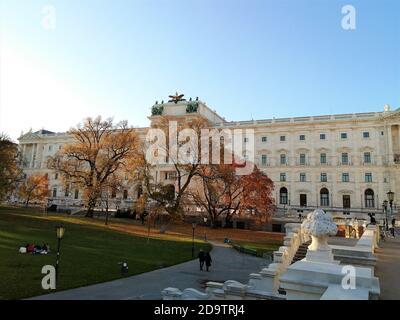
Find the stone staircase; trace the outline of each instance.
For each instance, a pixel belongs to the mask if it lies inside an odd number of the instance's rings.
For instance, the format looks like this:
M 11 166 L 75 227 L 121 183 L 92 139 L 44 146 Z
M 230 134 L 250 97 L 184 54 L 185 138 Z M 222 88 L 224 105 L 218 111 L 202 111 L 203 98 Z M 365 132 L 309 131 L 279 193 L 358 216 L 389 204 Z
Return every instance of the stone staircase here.
M 306 256 L 308 247 L 311 243 L 311 240 L 300 245 L 293 258 L 291 264 L 292 264 L 303 259 Z

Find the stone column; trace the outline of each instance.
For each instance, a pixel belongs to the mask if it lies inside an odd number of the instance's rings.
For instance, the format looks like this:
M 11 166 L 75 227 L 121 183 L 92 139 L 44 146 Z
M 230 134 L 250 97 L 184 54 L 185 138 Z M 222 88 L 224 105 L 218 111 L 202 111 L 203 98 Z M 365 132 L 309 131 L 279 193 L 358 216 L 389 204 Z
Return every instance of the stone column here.
M 31 146 L 31 155 L 30 168 L 33 168 L 34 166 L 34 152 L 35 144 L 32 143 Z
M 388 157 L 388 162 L 389 164 L 393 164 L 394 160 L 393 147 L 392 134 L 391 130 L 391 126 L 390 123 L 387 127 L 386 133 L 387 135 L 388 147 L 387 154 L 389 158 Z

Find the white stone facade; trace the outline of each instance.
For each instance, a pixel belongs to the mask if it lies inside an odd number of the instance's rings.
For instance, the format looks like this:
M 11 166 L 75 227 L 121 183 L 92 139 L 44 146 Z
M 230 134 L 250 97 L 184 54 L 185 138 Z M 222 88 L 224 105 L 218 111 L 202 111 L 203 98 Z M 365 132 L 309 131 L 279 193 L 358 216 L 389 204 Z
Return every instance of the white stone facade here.
M 275 183 L 274 197 L 279 210 L 286 213 L 309 212 L 318 207 L 330 212 L 335 216 L 354 217 L 368 213 L 382 213 L 382 201 L 387 199 L 386 193 L 390 190 L 395 192 L 394 209 L 396 213 L 400 199 L 400 111 L 391 111 L 386 108 L 384 112 L 350 114 L 229 122 L 210 109 L 201 101 L 183 101 L 162 104 L 162 114 L 173 118 L 203 117 L 209 120 L 210 128 L 223 129 L 255 129 L 255 162 Z M 54 154 L 62 145 L 72 140 L 66 133 L 54 133 L 42 130 L 34 133 L 30 132 L 20 137 L 20 148 L 25 161 L 25 171 L 28 175 L 34 172 L 45 172 L 49 173 L 52 198 L 66 202 L 80 200 L 80 193 L 71 190 L 65 201 L 65 191 L 55 173 L 46 168 L 46 158 Z M 160 166 L 156 173 L 158 181 L 173 182 L 170 166 Z M 136 200 L 136 187 L 130 187 L 126 200 L 120 195 L 121 201 L 129 203 Z M 189 113 L 185 109 L 189 103 L 196 103 L 198 111 Z M 138 128 L 140 135 L 144 139 L 148 128 Z M 149 116 L 152 123 L 158 119 L 159 115 Z

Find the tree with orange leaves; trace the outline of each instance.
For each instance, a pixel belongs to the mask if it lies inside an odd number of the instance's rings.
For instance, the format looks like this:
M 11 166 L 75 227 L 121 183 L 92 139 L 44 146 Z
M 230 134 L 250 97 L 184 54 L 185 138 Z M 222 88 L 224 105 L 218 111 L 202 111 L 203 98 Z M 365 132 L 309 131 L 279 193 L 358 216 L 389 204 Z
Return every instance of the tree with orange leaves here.
M 137 156 L 138 152 L 139 139 L 133 128 L 129 127 L 127 121 L 124 121 L 114 124 L 112 119 L 103 120 L 100 116 L 96 118 L 86 118 L 81 125 L 69 130 L 68 134 L 74 138 L 73 142 L 66 145 L 53 157 L 49 161 L 49 167 L 61 173 L 65 180 L 74 185 L 84 189 L 84 193 L 87 203 L 87 216 L 92 217 L 97 203 L 113 175 L 123 171 L 129 172 L 132 168 L 133 159 Z
M 40 202 L 44 201 L 47 196 L 49 192 L 48 185 L 48 178 L 47 174 L 42 175 L 40 174 L 34 174 L 30 176 L 24 181 L 20 184 L 18 192 L 19 197 L 25 201 L 25 207 L 28 207 L 31 201 L 36 201 Z
M 265 222 L 269 219 L 274 208 L 274 201 L 272 196 L 273 182 L 261 171 L 256 166 L 251 174 L 241 176 L 236 174 L 235 165 L 219 164 L 221 165 L 206 165 L 202 166 L 190 192 L 191 197 L 195 203 L 203 209 L 207 214 L 212 227 L 216 227 L 216 221 L 222 218 L 225 220 L 225 225 L 229 225 L 232 218 L 235 214 L 246 215 L 251 218 L 256 218 Z

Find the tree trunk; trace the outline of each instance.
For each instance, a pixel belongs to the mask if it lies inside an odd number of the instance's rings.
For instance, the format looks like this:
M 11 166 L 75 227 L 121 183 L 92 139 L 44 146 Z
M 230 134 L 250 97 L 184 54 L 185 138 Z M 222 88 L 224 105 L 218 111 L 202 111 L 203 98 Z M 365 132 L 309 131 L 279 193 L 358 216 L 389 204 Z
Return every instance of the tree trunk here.
M 109 211 L 107 206 L 106 211 L 106 216 L 105 225 L 108 225 Z
M 93 218 L 94 214 L 94 210 L 96 206 L 96 198 L 92 197 L 93 198 L 89 198 L 88 203 L 88 207 L 87 211 L 86 216 L 87 217 Z
M 30 201 L 29 196 L 26 200 L 25 204 L 25 208 L 28 208 L 29 202 Z

